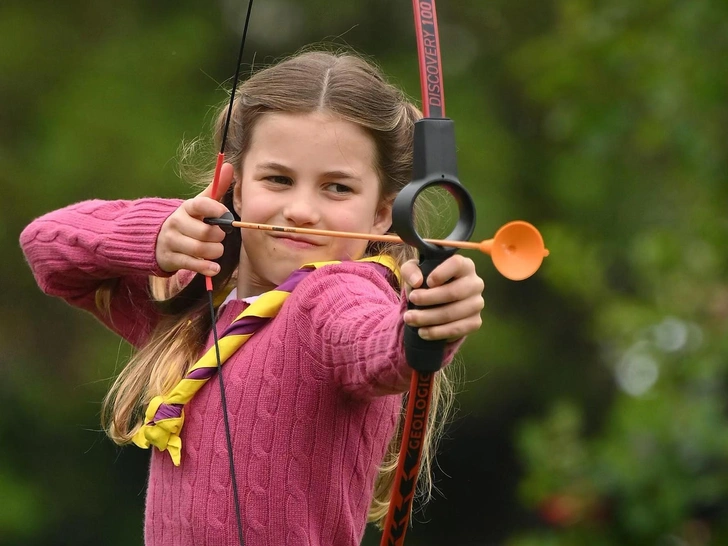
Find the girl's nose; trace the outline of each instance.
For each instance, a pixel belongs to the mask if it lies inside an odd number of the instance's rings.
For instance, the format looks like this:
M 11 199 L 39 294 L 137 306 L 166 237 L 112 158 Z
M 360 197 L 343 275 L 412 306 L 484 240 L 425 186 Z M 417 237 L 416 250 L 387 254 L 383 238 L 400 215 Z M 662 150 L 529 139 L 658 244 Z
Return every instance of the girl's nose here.
M 314 225 L 318 223 L 320 219 L 320 214 L 315 206 L 314 201 L 311 197 L 303 192 L 295 192 L 295 195 L 292 193 L 288 202 L 283 210 L 283 215 L 286 220 L 292 224 L 297 226 Z

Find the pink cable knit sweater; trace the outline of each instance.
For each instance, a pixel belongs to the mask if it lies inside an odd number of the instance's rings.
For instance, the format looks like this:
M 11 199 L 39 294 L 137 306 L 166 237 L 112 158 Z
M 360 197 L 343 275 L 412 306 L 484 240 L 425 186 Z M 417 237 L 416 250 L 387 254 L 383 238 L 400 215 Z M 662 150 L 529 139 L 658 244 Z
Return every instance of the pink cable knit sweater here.
M 411 373 L 402 352 L 402 315 L 405 305 L 376 268 L 366 264 L 348 262 L 315 271 L 300 283 L 274 320 L 250 339 L 223 367 L 246 546 L 353 545 L 361 543 L 378 467 L 394 432 L 401 405 L 401 393 L 407 389 Z M 154 259 L 157 234 L 164 220 L 181 201 L 149 198 L 133 201 L 87 201 L 48 214 L 32 222 L 21 235 L 21 244 L 41 290 L 90 312 L 136 347 L 144 343 L 158 316 L 146 293 L 149 275 L 163 275 Z M 175 468 L 167 454 L 152 449 L 146 504 L 145 543 L 150 546 L 236 546 L 237 535 L 218 381 L 209 381 L 186 407 L 181 466 Z M 100 316 L 93 299 L 100 281 L 119 278 L 110 316 Z M 222 307 L 217 326 L 221 332 L 247 304 L 235 299 Z M 458 344 L 448 350 L 449 361 Z

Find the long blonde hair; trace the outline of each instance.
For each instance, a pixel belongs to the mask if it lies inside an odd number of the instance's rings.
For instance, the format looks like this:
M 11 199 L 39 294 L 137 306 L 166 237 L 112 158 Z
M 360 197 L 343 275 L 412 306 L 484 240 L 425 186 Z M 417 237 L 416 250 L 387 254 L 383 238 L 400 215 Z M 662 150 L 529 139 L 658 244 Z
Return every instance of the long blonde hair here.
M 363 128 L 375 142 L 377 171 L 379 175 L 381 199 L 392 198 L 411 179 L 414 124 L 422 115 L 399 89 L 388 83 L 376 67 L 356 55 L 309 50 L 255 73 L 237 89 L 226 145 L 226 159 L 238 170 L 251 142 L 254 127 L 260 116 L 268 112 L 304 113 L 326 111 Z M 151 278 L 151 291 L 154 298 L 165 303 L 168 313 L 163 315 L 147 343 L 135 354 L 116 379 L 104 401 L 102 423 L 111 439 L 118 444 L 127 444 L 142 424 L 143 410 L 152 398 L 171 389 L 199 357 L 211 328 L 209 313 L 204 310 L 204 293 L 197 287 L 195 297 L 189 297 L 190 287 L 185 288 L 186 296 L 180 299 L 180 287 L 176 276 L 171 279 Z M 433 486 L 431 474 L 436 446 L 452 404 L 453 388 L 446 371 L 436 374 L 428 433 L 425 442 L 418 490 L 422 503 L 430 499 Z M 382 525 L 389 505 L 401 439 L 402 415 L 397 431 L 389 446 L 375 485 L 374 497 L 369 513 L 369 521 Z M 233 281 L 240 250 L 240 235 L 226 238 L 226 251 L 221 263 L 221 273 L 215 277 L 218 296 Z M 366 255 L 390 254 L 401 264 L 415 256 L 415 251 L 408 246 L 373 243 L 367 247 Z M 222 109 L 215 123 L 215 141 L 219 148 L 227 110 Z M 107 308 L 114 293 L 107 287 L 97 293 L 97 304 Z M 231 208 L 232 187 L 223 200 Z M 417 209 L 427 203 L 418 198 Z M 205 184 L 209 182 L 209 174 L 204 177 Z

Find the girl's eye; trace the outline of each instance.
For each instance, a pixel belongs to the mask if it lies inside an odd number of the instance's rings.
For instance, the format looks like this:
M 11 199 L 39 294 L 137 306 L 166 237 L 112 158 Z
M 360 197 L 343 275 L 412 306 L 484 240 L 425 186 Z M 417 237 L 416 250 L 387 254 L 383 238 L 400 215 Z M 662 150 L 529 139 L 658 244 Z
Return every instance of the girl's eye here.
M 279 175 L 271 175 L 273 176 L 269 176 L 265 177 L 265 180 L 270 181 L 276 184 L 290 185 L 292 184 L 292 180 L 288 177 Z
M 341 194 L 350 193 L 353 191 L 350 187 L 340 183 L 333 183 L 329 185 L 329 187 L 334 193 Z

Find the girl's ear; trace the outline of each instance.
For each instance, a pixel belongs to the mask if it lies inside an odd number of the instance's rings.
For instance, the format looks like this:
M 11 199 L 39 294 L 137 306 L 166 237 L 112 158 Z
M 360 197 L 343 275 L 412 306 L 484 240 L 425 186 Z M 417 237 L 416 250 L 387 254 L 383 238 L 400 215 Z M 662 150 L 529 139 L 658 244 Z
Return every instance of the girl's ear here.
M 372 229 L 372 233 L 381 235 L 389 231 L 392 225 L 392 212 L 394 196 L 382 200 L 376 212 Z
M 239 181 L 242 179 L 241 173 L 235 173 L 232 183 L 233 193 L 233 206 L 235 214 L 240 218 L 241 204 L 241 185 Z

